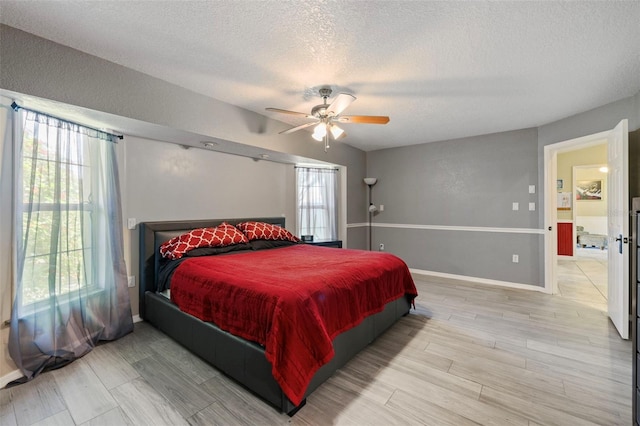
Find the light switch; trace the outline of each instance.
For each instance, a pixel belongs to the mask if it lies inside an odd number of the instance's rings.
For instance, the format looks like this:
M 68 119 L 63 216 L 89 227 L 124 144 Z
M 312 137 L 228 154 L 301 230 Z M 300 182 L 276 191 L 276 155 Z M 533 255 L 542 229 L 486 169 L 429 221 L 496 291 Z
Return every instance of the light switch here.
M 514 211 L 518 211 L 519 209 L 519 203 L 517 202 L 513 202 L 512 206 L 512 210 Z
M 529 211 L 535 211 L 535 202 L 529 202 Z
M 382 203 L 379 208 L 379 211 L 382 212 L 384 211 L 384 206 Z
M 536 190 L 535 185 L 529 185 L 529 194 L 535 194 Z

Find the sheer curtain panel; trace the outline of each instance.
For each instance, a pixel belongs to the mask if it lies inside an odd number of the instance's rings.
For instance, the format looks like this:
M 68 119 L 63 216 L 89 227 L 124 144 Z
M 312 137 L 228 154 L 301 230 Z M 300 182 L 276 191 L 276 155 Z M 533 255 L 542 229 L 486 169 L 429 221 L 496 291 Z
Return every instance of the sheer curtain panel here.
M 337 208 L 337 170 L 330 169 L 296 167 L 297 205 L 297 228 L 298 235 L 313 235 L 314 240 L 337 240 L 337 230 L 338 215 Z
M 12 172 L 13 157 L 12 153 L 13 131 L 12 119 L 14 114 L 13 110 L 9 107 L 11 100 L 0 95 L 0 207 L 0 254 L 0 323 L 10 320 L 11 304 L 13 300 L 13 254 L 14 248 L 12 228 L 13 220 L 13 212 L 11 207 L 13 203 L 13 177 Z M 0 356 L 0 363 L 5 357 Z M 3 366 L 0 364 L 0 372 Z
M 116 339 L 132 331 L 133 327 L 123 252 L 122 219 L 114 136 L 31 111 L 21 110 L 15 118 L 20 131 L 15 146 L 15 231 L 17 242 L 16 293 L 12 310 L 9 343 L 9 354 L 25 376 L 22 381 L 31 379 L 44 370 L 58 368 L 89 352 L 98 341 Z

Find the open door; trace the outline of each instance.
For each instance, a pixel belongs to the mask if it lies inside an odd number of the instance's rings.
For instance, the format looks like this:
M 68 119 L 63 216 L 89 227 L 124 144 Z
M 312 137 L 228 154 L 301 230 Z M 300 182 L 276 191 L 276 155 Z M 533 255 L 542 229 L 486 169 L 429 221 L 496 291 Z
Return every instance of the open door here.
M 607 181 L 608 237 L 608 314 L 620 335 L 624 339 L 629 339 L 629 250 L 628 237 L 629 233 L 628 184 L 628 123 L 626 119 L 620 122 L 610 133 L 608 137 L 608 165 L 609 173 Z

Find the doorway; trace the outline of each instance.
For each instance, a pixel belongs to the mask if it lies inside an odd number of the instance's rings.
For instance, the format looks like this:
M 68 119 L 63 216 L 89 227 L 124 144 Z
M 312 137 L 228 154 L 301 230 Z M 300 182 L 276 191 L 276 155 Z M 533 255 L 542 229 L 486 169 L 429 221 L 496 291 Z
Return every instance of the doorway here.
M 628 123 L 625 118 L 614 129 L 596 134 L 544 146 L 544 190 L 545 210 L 544 214 L 545 230 L 545 291 L 553 294 L 558 293 L 558 267 L 557 262 L 558 234 L 558 206 L 567 207 L 566 200 L 573 197 L 559 197 L 557 190 L 560 184 L 558 177 L 558 158 L 559 154 L 606 143 L 607 147 L 607 223 L 606 237 L 608 246 L 607 260 L 607 312 L 623 340 L 628 338 L 629 287 L 628 280 L 629 251 L 628 240 L 628 163 L 627 159 L 628 145 Z M 593 193 L 596 187 L 601 187 L 601 183 L 581 190 L 587 194 Z M 576 186 L 572 184 L 571 192 L 576 191 Z
M 585 225 L 576 223 L 584 221 L 584 216 L 577 216 L 577 208 L 581 207 L 582 201 L 576 200 L 574 168 L 578 166 L 606 163 L 607 159 L 607 143 L 606 132 L 545 146 L 545 220 L 546 228 L 552 230 L 546 239 L 545 272 L 545 289 L 550 293 L 555 294 L 559 293 L 558 282 L 558 261 L 577 261 L 579 233 L 590 232 L 584 230 Z M 567 225 L 570 230 L 569 237 L 572 250 L 564 256 L 558 256 L 558 234 L 554 231 L 561 225 Z M 554 185 L 547 184 L 550 180 Z
M 558 192 L 560 198 L 569 199 L 564 208 L 558 205 L 558 227 L 564 227 L 568 232 L 558 232 L 557 281 L 558 293 L 591 301 L 600 300 L 599 309 L 606 313 L 607 309 L 607 277 L 608 249 L 607 226 L 608 222 L 607 211 L 607 143 L 604 139 L 601 144 L 578 147 L 572 150 L 558 153 L 557 162 Z

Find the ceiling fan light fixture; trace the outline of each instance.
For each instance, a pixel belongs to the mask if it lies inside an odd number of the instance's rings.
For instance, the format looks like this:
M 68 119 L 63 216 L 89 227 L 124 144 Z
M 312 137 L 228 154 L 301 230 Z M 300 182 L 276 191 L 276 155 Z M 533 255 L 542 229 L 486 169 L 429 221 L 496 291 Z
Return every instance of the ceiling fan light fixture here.
M 329 132 L 334 140 L 346 137 L 347 133 L 341 128 L 335 125 L 336 122 L 346 123 L 369 124 L 387 124 L 390 118 L 386 116 L 359 116 L 353 115 L 345 116 L 341 114 L 350 104 L 357 99 L 354 95 L 343 93 L 338 94 L 329 105 L 328 100 L 332 93 L 331 87 L 323 87 L 317 90 L 323 101 L 323 103 L 312 108 L 310 114 L 270 107 L 265 109 L 268 111 L 291 115 L 302 116 L 313 121 L 308 123 L 302 124 L 279 132 L 279 134 L 289 134 L 309 127 L 314 126 L 313 139 L 320 142 L 324 141 L 324 148 L 326 153 L 329 147 Z
M 315 140 L 320 141 L 326 136 L 327 132 L 327 127 L 325 123 L 321 122 L 314 128 L 314 132 L 312 136 Z
M 338 140 L 344 134 L 344 130 L 337 126 L 332 124 L 330 127 L 330 131 L 334 139 L 334 140 Z

